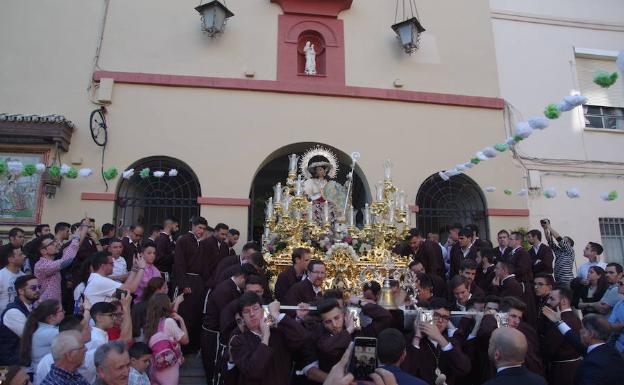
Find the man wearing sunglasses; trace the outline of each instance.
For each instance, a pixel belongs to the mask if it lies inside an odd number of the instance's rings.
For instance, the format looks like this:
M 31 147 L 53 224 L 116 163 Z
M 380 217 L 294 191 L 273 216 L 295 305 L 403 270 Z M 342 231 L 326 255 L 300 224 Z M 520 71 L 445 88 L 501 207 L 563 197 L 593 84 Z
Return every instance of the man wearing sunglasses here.
M 18 354 L 21 336 L 28 316 L 32 310 L 33 304 L 38 300 L 39 296 L 40 286 L 37 279 L 33 275 L 19 276 L 15 281 L 15 289 L 17 296 L 13 302 L 9 304 L 1 316 L 0 323 L 0 346 L 3 346 L 0 350 L 0 366 L 7 365 L 15 365 L 19 363 Z

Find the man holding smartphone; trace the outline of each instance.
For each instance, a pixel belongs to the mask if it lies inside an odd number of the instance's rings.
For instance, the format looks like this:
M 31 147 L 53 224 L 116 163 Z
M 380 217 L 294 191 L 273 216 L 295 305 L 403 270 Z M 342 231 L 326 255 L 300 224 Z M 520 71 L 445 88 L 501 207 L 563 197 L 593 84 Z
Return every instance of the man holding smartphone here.
M 543 229 L 548 244 L 552 250 L 555 258 L 554 263 L 554 279 L 557 284 L 570 284 L 574 277 L 573 270 L 573 266 L 575 261 L 574 242 L 571 238 L 566 236 L 562 237 L 551 225 L 550 220 L 546 219 L 542 219 L 540 223 Z

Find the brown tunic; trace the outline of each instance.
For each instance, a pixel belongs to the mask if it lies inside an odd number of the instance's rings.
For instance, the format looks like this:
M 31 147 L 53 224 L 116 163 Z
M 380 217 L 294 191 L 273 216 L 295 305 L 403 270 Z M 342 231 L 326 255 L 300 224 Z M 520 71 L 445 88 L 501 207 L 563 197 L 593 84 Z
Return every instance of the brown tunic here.
M 132 267 L 133 262 L 133 258 L 140 253 L 140 246 L 135 243 L 130 241 L 129 237 L 124 237 L 121 242 L 123 246 L 122 256 L 126 261 L 128 270 Z
M 221 282 L 231 277 L 223 273 L 226 269 L 232 266 L 240 266 L 241 264 L 240 257 L 236 255 L 228 255 L 228 256 L 220 260 L 216 268 L 215 275 L 215 279 L 214 283 L 215 287 Z
M 156 257 L 154 263 L 154 265 L 162 272 L 172 273 L 173 269 L 174 257 L 176 247 L 175 242 L 171 239 L 170 235 L 164 232 L 161 232 L 155 241 L 156 253 Z
M 527 284 L 532 284 L 533 277 L 532 262 L 531 256 L 529 254 L 524 248 L 520 247 L 515 250 L 516 251 L 511 251 L 507 259 L 508 262 L 514 266 L 514 273 L 518 281 L 523 282 Z
M 318 296 L 314 291 L 313 286 L 309 278 L 297 283 L 290 288 L 285 297 L 285 305 L 297 305 L 300 303 L 307 303 L 309 304 L 317 301 L 317 299 L 321 297 L 321 292 L 318 293 Z
M 466 259 L 471 259 L 476 260 L 476 248 L 474 244 L 471 247 L 465 257 L 458 242 L 451 247 L 450 254 L 450 260 L 449 277 L 451 278 L 458 274 L 462 261 Z
M 225 241 L 221 242 L 214 236 L 211 236 L 200 242 L 200 252 L 203 262 L 204 275 L 207 281 L 207 287 L 211 288 L 215 286 L 216 275 L 215 275 L 217 266 L 220 261 L 226 257 L 227 257 L 229 252 L 227 243 Z
M 554 385 L 572 385 L 574 382 L 574 375 L 576 370 L 581 363 L 581 359 L 573 361 L 581 356 L 571 343 L 567 341 L 555 325 L 547 320 L 547 324 L 544 333 L 541 337 L 542 347 L 542 351 L 544 359 L 547 364 L 547 379 L 549 384 Z M 579 332 L 581 328 L 581 321 L 573 311 L 565 311 L 560 314 L 562 319 L 572 330 Z
M 201 256 L 199 253 L 199 242 L 195 236 L 195 235 L 190 232 L 179 237 L 176 243 L 174 262 L 174 270 L 177 282 L 179 288 L 189 287 L 187 281 L 186 273 L 203 275 L 203 266 Z
M 529 253 L 532 259 L 532 264 L 533 274 L 535 275 L 539 273 L 553 274 L 553 265 L 554 257 L 552 249 L 548 245 L 540 244 L 539 248 L 536 254 L 533 247 L 530 248 Z
M 302 276 L 297 276 L 296 272 L 293 266 L 289 266 L 288 268 L 283 271 L 279 273 L 275 286 L 275 292 L 274 294 L 276 299 L 281 302 L 285 300 L 286 294 L 292 286 L 301 281 Z
M 441 247 L 436 243 L 428 240 L 424 240 L 418 249 L 414 250 L 407 244 L 401 245 L 396 248 L 395 251 L 404 256 L 410 256 L 413 260 L 421 262 L 425 269 L 426 273 L 439 276 L 440 277 L 445 277 L 445 267 Z
M 278 324 L 277 328 L 272 328 L 268 345 L 262 344 L 259 336 L 250 331 L 234 336 L 230 343 L 230 354 L 239 372 L 239 385 L 258 385 L 262 384 L 273 385 L 288 385 L 290 380 L 290 373 L 292 365 L 292 351 L 301 348 L 306 340 L 307 334 L 304 328 L 297 322 L 287 316 Z
M 412 336 L 408 337 L 408 342 L 406 350 L 406 356 L 401 368 L 410 374 L 422 379 L 431 385 L 435 384 L 436 377 L 435 372 L 436 366 L 447 376 L 446 383 L 449 385 L 455 384 L 457 378 L 467 375 L 471 368 L 471 363 L 469 357 L 463 351 L 460 343 L 456 338 L 444 336 L 453 346 L 449 351 L 443 351 L 438 344 L 437 348 L 425 335 L 420 339 L 418 348 L 412 344 Z
M 227 280 L 222 282 L 215 287 L 209 294 L 206 309 L 206 313 L 204 319 L 204 326 L 210 330 L 219 331 L 220 329 L 220 314 L 227 305 L 241 296 L 241 292 L 240 290 L 231 278 Z
M 492 288 L 492 293 L 500 297 L 512 296 L 521 299 L 524 293 L 523 285 L 512 276 L 508 276 L 499 285 Z

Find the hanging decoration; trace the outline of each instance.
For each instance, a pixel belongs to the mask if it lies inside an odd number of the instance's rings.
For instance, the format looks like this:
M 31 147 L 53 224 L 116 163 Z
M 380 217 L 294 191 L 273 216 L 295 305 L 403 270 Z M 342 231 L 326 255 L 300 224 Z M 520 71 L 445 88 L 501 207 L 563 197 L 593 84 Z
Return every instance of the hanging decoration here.
M 543 193 L 544 196 L 549 199 L 556 197 L 557 193 L 555 188 L 554 187 L 550 187 L 550 188 L 545 189 Z
M 616 82 L 618 78 L 618 74 L 617 72 L 609 73 L 605 71 L 601 70 L 600 70 L 596 72 L 596 73 L 593 80 L 595 84 L 596 84 L 604 88 L 608 88 L 612 86 Z
M 174 177 L 178 175 L 178 170 L 176 169 L 172 169 L 168 172 L 168 176 L 170 177 Z
M 46 165 L 42 163 L 37 163 L 35 167 L 36 167 L 37 173 L 41 174 L 46 171 L 47 167 Z
M 513 191 L 510 189 L 508 188 L 504 190 L 504 194 L 509 196 L 513 194 Z
M 491 193 L 491 192 L 495 192 L 496 191 L 496 187 L 490 186 L 489 186 L 485 188 L 485 191 Z
M 23 170 L 23 166 L 22 162 L 18 161 L 8 161 L 7 163 L 6 161 L 7 168 L 9 173 L 13 175 L 17 175 L 21 174 Z
M 162 178 L 165 174 L 165 172 L 163 171 L 154 171 L 153 174 L 154 177 L 158 178 Z
M 524 188 L 517 192 L 518 197 L 519 196 L 526 196 L 528 194 L 528 190 L 525 188 Z
M 617 199 L 618 198 L 618 194 L 617 191 L 614 190 L 609 192 L 604 192 L 600 194 L 601 199 L 602 199 L 605 201 L 613 201 Z
M 89 168 L 81 168 L 79 171 L 79 175 L 84 178 L 86 178 L 93 174 L 93 170 Z
M 149 177 L 150 175 L 150 169 L 148 168 L 144 168 L 139 172 L 139 176 L 144 179 Z
M 103 175 L 106 180 L 111 180 L 115 178 L 118 174 L 118 172 L 117 168 L 113 167 L 111 167 L 109 168 L 103 172 Z
M 26 165 L 25 165 L 23 170 L 22 173 L 23 176 L 31 176 L 35 174 L 37 170 L 34 164 L 28 164 Z
M 3 162 L 1 163 L 0 164 L 0 176 L 5 174 L 7 170 L 7 167 L 5 163 Z
M 78 170 L 72 167 L 71 166 L 66 175 L 69 179 L 76 179 L 78 176 Z
M 123 170 L 122 177 L 125 179 L 130 179 L 134 174 L 134 169 L 129 169 L 124 171 Z
M 579 188 L 575 187 L 573 187 L 566 190 L 566 194 L 570 199 L 579 198 L 580 196 L 580 192 Z

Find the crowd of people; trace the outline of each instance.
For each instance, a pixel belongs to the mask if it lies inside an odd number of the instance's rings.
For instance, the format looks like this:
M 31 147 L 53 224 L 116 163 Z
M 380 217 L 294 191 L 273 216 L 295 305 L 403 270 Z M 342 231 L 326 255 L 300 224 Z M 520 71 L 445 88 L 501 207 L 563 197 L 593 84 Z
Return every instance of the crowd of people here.
M 502 230 L 497 233 L 497 246 L 480 236 L 476 225 L 452 224 L 445 229 L 447 240 L 442 245 L 437 234 L 423 234 L 415 228 L 393 251 L 409 258 L 409 285 L 389 280 L 393 305 L 380 304 L 383 282 L 367 281 L 359 298 L 328 287 L 326 265 L 307 248 L 293 249 L 291 266 L 272 278 L 257 242 L 246 242 L 238 255 L 234 250 L 241 233 L 220 222 L 212 229 L 203 217 L 192 217 L 188 234 L 179 234 L 179 220 L 170 216 L 147 230 L 139 224 L 119 229 L 108 223 L 97 229 L 92 217 L 73 224 L 37 225 L 33 239 L 25 244 L 25 232 L 19 228 L 10 229 L 8 242 L 0 247 L 0 366 L 8 367 L 3 384 L 17 385 L 90 384 L 173 385 L 179 383 L 179 368 L 188 356 L 200 352 L 208 384 L 350 384 L 364 372 L 371 372 L 367 381 L 377 384 L 459 385 L 488 384 L 616 384 L 624 378 L 624 282 L 622 265 L 601 261 L 602 245 L 589 241 L 582 253 L 587 260 L 574 272 L 574 240 L 558 233 L 547 219 L 526 234 Z M 358 337 L 374 338 L 376 342 L 356 373 L 349 373 L 355 342 Z M 414 309 L 430 309 L 432 319 L 408 318 Z M 281 310 L 281 305 L 291 305 L 293 310 Z

